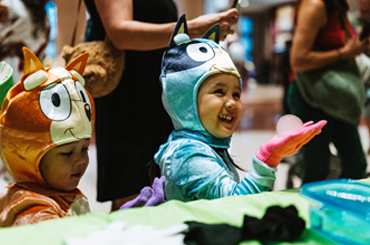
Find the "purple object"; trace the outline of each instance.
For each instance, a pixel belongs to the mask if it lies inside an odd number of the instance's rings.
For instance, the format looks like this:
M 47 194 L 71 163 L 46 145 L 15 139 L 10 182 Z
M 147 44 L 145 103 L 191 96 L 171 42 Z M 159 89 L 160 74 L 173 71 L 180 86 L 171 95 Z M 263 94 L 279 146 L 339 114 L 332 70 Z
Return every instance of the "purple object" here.
M 165 202 L 164 189 L 165 177 L 163 176 L 159 178 L 155 178 L 152 187 L 147 186 L 142 189 L 140 193 L 136 198 L 132 200 L 127 202 L 120 207 L 120 210 L 134 207 L 151 206 L 156 206 L 160 204 Z

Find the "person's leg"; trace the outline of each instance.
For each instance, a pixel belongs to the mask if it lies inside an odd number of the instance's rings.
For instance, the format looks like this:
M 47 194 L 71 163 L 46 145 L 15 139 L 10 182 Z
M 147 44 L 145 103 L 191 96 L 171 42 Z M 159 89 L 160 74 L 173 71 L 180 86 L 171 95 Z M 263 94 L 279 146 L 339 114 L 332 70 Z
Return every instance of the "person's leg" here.
M 288 102 L 291 113 L 299 117 L 303 122 L 312 121 L 316 122 L 322 120 L 326 120 L 329 122 L 324 127 L 319 135 L 315 136 L 312 140 L 302 147 L 303 160 L 301 176 L 303 184 L 310 182 L 327 179 L 326 178 L 329 172 L 329 159 L 330 155 L 329 144 L 331 140 L 332 133 L 331 126 L 331 118 L 322 111 L 308 105 L 301 96 L 297 86 L 294 82 L 289 88 L 288 93 Z
M 370 143 L 370 88 L 369 88 L 366 90 L 367 98 L 365 102 L 364 110 L 362 118 L 365 125 L 367 129 L 368 137 Z M 368 153 L 370 156 L 370 146 L 367 151 L 367 155 Z
M 303 160 L 301 176 L 302 180 L 302 185 L 306 183 L 322 180 L 326 179 L 329 173 L 329 169 L 330 151 L 329 147 L 331 130 L 330 128 L 327 128 L 328 124 L 322 130 L 321 134 L 316 136 L 309 142 L 303 146 L 303 152 L 304 156 Z
M 363 120 L 366 126 L 368 134 L 369 134 L 369 143 L 370 141 L 370 117 L 366 116 L 364 116 Z M 370 146 L 367 151 L 367 154 L 370 154 Z
M 363 150 L 363 148 L 358 130 L 358 125 L 349 123 L 339 120 L 335 120 L 333 127 L 333 142 L 338 151 L 338 155 L 341 161 L 341 166 L 342 168 L 340 178 L 351 178 L 355 179 L 364 178 L 366 173 L 367 163 L 366 156 Z

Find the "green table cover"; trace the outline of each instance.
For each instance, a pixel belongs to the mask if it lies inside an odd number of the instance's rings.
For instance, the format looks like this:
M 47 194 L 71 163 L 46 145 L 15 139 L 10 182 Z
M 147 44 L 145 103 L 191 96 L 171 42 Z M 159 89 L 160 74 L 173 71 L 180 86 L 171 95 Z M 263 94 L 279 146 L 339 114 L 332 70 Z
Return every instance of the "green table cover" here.
M 245 214 L 259 218 L 263 216 L 267 207 L 274 205 L 279 205 L 283 207 L 293 205 L 299 210 L 299 216 L 303 218 L 306 222 L 306 228 L 299 240 L 292 243 L 279 243 L 273 242 L 267 244 L 336 244 L 319 234 L 309 229 L 309 201 L 304 197 L 299 194 L 299 189 L 293 189 L 289 190 L 276 191 L 244 196 L 234 196 L 222 198 L 214 200 L 202 200 L 185 203 L 178 201 L 170 201 L 159 206 L 155 207 L 149 207 L 133 208 L 114 212 L 109 214 L 104 212 L 95 212 L 84 215 L 64 218 L 59 220 L 42 222 L 38 224 L 7 228 L 0 228 L 0 244 L 5 245 L 13 245 L 36 244 L 38 245 L 63 244 L 63 237 L 80 236 L 86 236 L 91 233 L 106 228 L 110 222 L 119 220 L 127 222 L 127 228 L 137 224 L 151 225 L 160 228 L 164 228 L 187 221 L 195 221 L 207 223 L 225 223 L 236 226 L 242 226 L 242 222 Z M 262 244 L 258 241 L 252 240 L 241 243 L 242 245 L 247 244 Z M 360 181 L 370 185 L 370 179 L 365 179 Z
M 0 108 L 1 108 L 3 101 L 6 95 L 9 90 L 13 85 L 13 70 L 11 66 L 4 61 L 1 61 L 0 64 Z

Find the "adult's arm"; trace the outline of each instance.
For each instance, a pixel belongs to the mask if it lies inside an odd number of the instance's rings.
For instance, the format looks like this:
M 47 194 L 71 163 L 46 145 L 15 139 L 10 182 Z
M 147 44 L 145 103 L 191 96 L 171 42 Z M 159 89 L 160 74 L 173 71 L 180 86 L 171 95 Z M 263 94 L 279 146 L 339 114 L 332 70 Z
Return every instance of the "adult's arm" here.
M 132 0 L 112 0 L 108 1 L 104 0 L 94 0 L 99 14 L 106 32 L 114 45 L 117 49 L 132 50 L 138 50 L 143 51 L 157 49 L 167 47 L 172 33 L 176 24 L 175 22 L 163 24 L 156 24 L 138 21 L 133 20 L 133 5 Z M 235 9 L 231 9 L 224 12 L 213 14 L 203 15 L 191 20 L 187 21 L 190 38 L 201 37 L 209 29 L 216 24 L 220 24 L 221 28 L 221 40 L 225 39 L 226 35 L 231 34 L 234 32 L 230 27 L 237 23 L 238 15 L 238 11 Z
M 322 52 L 312 51 L 313 45 L 320 29 L 326 24 L 327 20 L 326 10 L 324 2 L 321 0 L 302 0 L 301 6 L 299 7 L 296 27 L 291 52 L 291 66 L 294 71 L 302 71 L 316 69 L 332 64 L 341 60 L 352 58 L 362 53 L 369 47 L 365 40 L 361 41 L 360 42 L 358 34 L 349 39 L 342 48 Z

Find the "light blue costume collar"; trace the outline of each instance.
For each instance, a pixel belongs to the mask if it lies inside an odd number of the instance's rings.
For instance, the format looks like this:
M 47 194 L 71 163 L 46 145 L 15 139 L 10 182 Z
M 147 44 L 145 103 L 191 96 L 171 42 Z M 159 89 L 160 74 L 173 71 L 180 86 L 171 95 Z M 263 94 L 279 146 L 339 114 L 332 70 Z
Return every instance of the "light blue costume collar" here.
M 211 147 L 228 149 L 230 147 L 231 137 L 232 136 L 225 138 L 217 138 L 207 133 L 196 131 L 187 130 L 183 129 L 184 130 L 174 130 L 171 135 L 171 140 L 175 140 L 181 138 L 186 138 L 200 141 L 204 143 L 205 143 Z
M 157 153 L 155 154 L 154 159 L 157 164 L 159 164 L 159 162 L 162 157 L 166 152 L 166 151 L 172 142 L 176 142 L 178 140 L 180 141 L 185 139 L 186 140 L 194 140 L 199 141 L 204 143 L 210 147 L 218 148 L 227 149 L 230 147 L 231 136 L 226 138 L 217 138 L 211 135 L 206 132 L 194 131 L 183 129 L 179 130 L 176 130 L 172 131 L 172 132 L 168 138 L 167 142 L 161 145 Z

